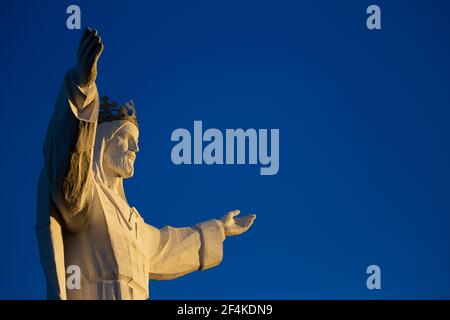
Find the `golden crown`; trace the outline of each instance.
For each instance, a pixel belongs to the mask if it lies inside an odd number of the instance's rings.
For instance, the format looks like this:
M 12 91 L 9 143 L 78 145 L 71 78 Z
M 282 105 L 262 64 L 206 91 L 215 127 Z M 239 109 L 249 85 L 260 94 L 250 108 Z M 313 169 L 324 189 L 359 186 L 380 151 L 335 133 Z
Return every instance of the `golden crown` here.
M 118 106 L 116 102 L 111 100 L 106 96 L 101 98 L 102 102 L 101 101 L 99 112 L 98 123 L 110 121 L 123 120 L 127 120 L 133 123 L 138 127 L 138 123 L 136 111 L 133 100 L 131 100 L 124 104 L 125 105 Z

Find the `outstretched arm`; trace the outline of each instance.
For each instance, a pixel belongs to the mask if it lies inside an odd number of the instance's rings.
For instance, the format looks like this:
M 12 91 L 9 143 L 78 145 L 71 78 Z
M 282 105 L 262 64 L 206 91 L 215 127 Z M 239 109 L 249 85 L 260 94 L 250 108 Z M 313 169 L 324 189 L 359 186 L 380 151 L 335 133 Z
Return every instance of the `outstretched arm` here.
M 93 149 L 98 116 L 99 100 L 95 81 L 97 73 L 97 62 L 103 49 L 103 45 L 96 31 L 88 28 L 84 32 L 81 39 L 77 55 L 77 63 L 75 67 L 68 71 L 61 87 L 52 117 L 50 121 L 44 146 L 45 169 L 47 176 L 53 201 L 62 215 L 69 230 L 75 231 L 84 224 L 86 217 L 82 214 L 92 194 L 92 171 Z
M 150 279 L 161 280 L 167 280 L 176 278 L 188 273 L 199 270 L 205 270 L 213 267 L 217 265 L 222 261 L 223 255 L 223 242 L 226 236 L 237 235 L 246 231 L 252 224 L 256 216 L 251 215 L 238 219 L 233 218 L 240 212 L 238 210 L 227 213 L 221 220 L 212 220 L 199 224 L 192 228 L 174 228 L 169 226 L 159 229 L 147 224 L 147 239 L 149 239 L 150 258 L 149 265 L 149 275 Z

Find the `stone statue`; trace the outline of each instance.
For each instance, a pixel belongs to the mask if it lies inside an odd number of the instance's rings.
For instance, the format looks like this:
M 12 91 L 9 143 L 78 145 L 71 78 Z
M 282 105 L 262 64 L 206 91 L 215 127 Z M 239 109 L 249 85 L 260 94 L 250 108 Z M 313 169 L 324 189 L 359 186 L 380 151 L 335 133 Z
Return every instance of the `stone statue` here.
M 250 215 L 235 219 L 240 210 L 230 212 L 220 219 L 207 221 L 193 227 L 175 228 L 169 226 L 159 229 L 145 223 L 135 207 L 130 207 L 124 193 L 123 179 L 133 177 L 134 163 L 138 149 L 139 126 L 133 101 L 120 106 L 106 98 L 100 103 L 96 85 L 97 63 L 104 47 L 97 32 L 89 28 L 84 31 L 78 49 L 76 66 L 68 71 L 62 84 L 49 125 L 43 149 L 44 167 L 39 177 L 36 230 L 41 261 L 47 279 L 47 298 L 52 299 L 145 299 L 149 298 L 148 283 L 151 279 L 163 280 L 172 279 L 197 270 L 204 270 L 218 265 L 222 261 L 223 240 L 228 236 L 238 235 L 249 229 L 256 216 Z M 67 269 L 74 266 L 80 270 L 79 286 L 73 288 L 66 285 Z

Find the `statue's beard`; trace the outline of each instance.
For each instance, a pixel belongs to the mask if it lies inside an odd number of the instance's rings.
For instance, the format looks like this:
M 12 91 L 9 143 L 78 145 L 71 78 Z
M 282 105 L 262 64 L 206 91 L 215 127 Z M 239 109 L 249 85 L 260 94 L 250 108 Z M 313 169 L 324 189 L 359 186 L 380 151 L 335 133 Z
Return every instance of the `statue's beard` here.
M 134 166 L 135 154 L 132 152 L 127 152 L 118 157 L 112 157 L 109 153 L 105 153 L 104 158 L 104 164 L 105 168 L 111 175 L 111 172 L 114 176 L 124 178 L 124 179 L 132 177 L 134 173 Z

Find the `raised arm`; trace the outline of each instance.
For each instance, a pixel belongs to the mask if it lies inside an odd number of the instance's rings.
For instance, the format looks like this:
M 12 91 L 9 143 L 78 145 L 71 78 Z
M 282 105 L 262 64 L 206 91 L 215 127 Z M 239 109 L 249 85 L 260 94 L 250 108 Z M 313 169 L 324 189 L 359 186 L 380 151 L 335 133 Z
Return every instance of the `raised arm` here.
M 76 66 L 67 72 L 59 93 L 48 129 L 44 146 L 44 154 L 45 166 L 52 199 L 60 212 L 69 230 L 75 231 L 83 225 L 86 219 L 83 213 L 92 195 L 93 180 L 92 173 L 93 150 L 98 116 L 99 100 L 95 81 L 97 73 L 97 62 L 103 50 L 103 45 L 96 31 L 88 28 L 83 33 L 78 49 Z

